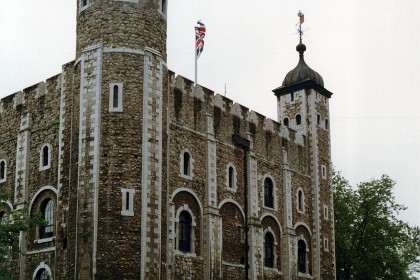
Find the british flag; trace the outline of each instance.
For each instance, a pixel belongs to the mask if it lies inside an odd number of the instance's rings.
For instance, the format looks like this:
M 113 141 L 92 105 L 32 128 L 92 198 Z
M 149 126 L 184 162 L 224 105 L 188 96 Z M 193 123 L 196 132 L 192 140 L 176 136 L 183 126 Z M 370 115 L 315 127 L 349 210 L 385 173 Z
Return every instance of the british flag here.
M 196 23 L 200 26 L 195 27 L 196 46 L 196 57 L 198 58 L 202 52 L 204 47 L 204 40 L 206 32 L 206 28 L 204 24 L 200 21 L 199 21 Z

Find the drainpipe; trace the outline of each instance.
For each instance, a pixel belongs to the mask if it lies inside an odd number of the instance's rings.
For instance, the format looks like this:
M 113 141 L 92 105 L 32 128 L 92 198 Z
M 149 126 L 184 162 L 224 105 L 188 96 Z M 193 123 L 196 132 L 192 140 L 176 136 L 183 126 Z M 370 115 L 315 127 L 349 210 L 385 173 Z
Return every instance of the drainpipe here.
M 232 141 L 234 145 L 244 150 L 243 162 L 244 166 L 243 178 L 244 180 L 244 203 L 245 225 L 245 254 L 244 258 L 245 276 L 245 280 L 249 280 L 249 266 L 248 255 L 249 251 L 248 234 L 249 229 L 248 224 L 248 159 L 250 147 L 250 141 L 244 138 L 237 134 L 232 134 Z

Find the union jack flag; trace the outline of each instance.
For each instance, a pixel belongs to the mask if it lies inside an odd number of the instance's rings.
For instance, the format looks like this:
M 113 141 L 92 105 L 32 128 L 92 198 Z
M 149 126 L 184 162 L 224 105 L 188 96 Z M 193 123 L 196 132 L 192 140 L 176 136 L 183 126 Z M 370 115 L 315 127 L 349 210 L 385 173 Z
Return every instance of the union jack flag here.
M 200 26 L 195 27 L 196 49 L 196 57 L 198 58 L 202 52 L 204 47 L 204 40 L 206 32 L 206 29 L 205 24 L 204 24 L 200 21 L 199 21 L 196 23 Z

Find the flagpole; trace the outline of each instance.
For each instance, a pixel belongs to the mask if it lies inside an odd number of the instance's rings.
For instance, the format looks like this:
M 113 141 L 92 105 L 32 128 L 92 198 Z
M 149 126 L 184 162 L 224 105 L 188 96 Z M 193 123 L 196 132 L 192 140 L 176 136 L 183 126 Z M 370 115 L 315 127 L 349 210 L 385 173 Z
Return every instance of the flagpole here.
M 196 40 L 194 40 L 194 47 L 195 63 L 195 85 L 197 85 L 197 53 Z M 194 28 L 195 34 L 197 31 L 197 27 Z

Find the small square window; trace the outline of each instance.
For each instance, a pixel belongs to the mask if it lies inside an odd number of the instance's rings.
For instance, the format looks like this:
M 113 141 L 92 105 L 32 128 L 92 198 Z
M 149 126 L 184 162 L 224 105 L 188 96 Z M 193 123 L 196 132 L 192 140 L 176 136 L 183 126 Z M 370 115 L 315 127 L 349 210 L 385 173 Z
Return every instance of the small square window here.
M 134 196 L 135 190 L 133 189 L 127 189 L 123 188 L 121 189 L 122 197 L 122 202 L 121 215 L 124 216 L 134 216 Z

